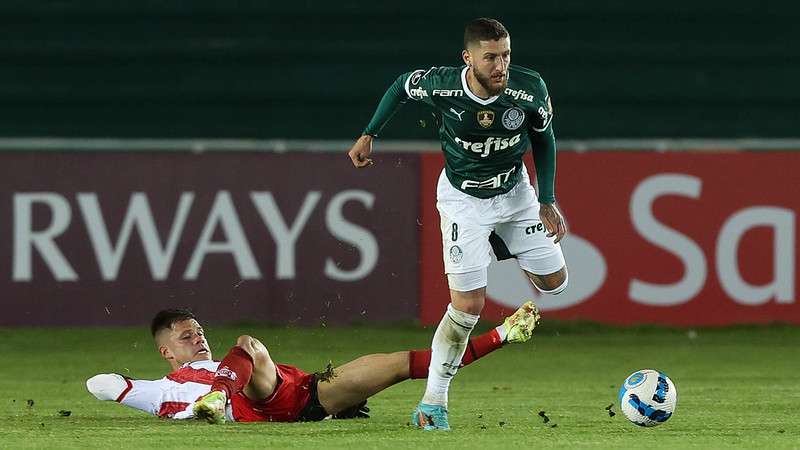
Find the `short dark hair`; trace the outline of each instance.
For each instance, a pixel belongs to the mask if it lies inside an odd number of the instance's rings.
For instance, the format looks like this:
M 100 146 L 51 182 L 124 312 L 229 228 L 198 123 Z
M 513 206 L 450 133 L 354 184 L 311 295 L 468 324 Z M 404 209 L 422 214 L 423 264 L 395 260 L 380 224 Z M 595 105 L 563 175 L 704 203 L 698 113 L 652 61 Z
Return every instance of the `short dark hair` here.
M 471 44 L 479 41 L 496 40 L 510 36 L 504 25 L 495 19 L 489 18 L 477 18 L 468 23 L 465 28 L 464 35 L 464 48 L 466 49 Z
M 151 332 L 154 338 L 157 333 L 163 329 L 170 329 L 174 323 L 185 320 L 196 319 L 195 315 L 188 309 L 176 308 L 160 310 L 151 321 Z

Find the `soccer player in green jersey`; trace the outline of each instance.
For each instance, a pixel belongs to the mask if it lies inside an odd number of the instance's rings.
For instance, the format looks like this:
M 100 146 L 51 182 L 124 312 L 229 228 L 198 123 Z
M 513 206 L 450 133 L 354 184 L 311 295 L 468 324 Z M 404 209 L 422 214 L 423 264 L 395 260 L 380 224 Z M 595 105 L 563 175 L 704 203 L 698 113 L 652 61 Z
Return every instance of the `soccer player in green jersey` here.
M 567 269 L 559 242 L 566 233 L 565 222 L 555 204 L 554 188 L 556 149 L 552 122 L 553 108 L 544 82 L 536 71 L 510 64 L 510 37 L 505 27 L 495 19 L 479 18 L 466 25 L 464 36 L 463 67 L 436 67 L 404 73 L 388 89 L 369 124 L 348 153 L 357 168 L 370 166 L 372 143 L 397 109 L 409 99 L 423 102 L 433 107 L 439 123 L 438 132 L 445 158 L 445 167 L 438 181 L 437 200 L 443 243 L 443 259 L 450 289 L 451 302 L 433 337 L 432 354 L 425 394 L 411 417 L 415 425 L 427 430 L 449 430 L 447 407 L 449 385 L 464 354 L 470 334 L 484 306 L 491 247 L 499 259 L 514 257 L 534 285 L 543 293 L 558 294 L 567 287 Z M 532 147 L 538 184 L 538 195 L 531 184 L 522 159 L 528 146 Z

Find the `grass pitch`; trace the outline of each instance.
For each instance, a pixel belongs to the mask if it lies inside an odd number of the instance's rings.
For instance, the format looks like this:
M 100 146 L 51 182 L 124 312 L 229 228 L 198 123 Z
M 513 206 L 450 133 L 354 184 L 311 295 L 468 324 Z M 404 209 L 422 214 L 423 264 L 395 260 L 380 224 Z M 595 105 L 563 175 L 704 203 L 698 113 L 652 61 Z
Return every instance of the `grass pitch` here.
M 213 426 L 198 422 L 161 420 L 112 402 L 99 402 L 85 390 L 84 380 L 99 372 L 117 372 L 140 378 L 160 378 L 169 368 L 158 357 L 145 327 L 134 329 L 0 329 L 0 448 L 159 448 L 367 448 L 667 448 L 800 448 L 800 328 L 779 326 L 689 331 L 651 328 L 620 329 L 589 325 L 544 323 L 532 343 L 508 346 L 461 370 L 451 385 L 450 414 L 452 433 L 425 433 L 408 427 L 409 415 L 424 390 L 424 381 L 406 381 L 370 399 L 371 419 L 284 424 L 266 423 Z M 206 328 L 216 358 L 221 358 L 240 333 L 260 337 L 277 361 L 296 365 L 307 371 L 321 370 L 330 360 L 337 365 L 363 354 L 427 347 L 433 331 L 410 327 L 289 329 L 252 326 Z M 678 393 L 677 411 L 665 425 L 645 430 L 626 421 L 615 400 L 619 385 L 629 373 L 642 368 L 662 369 L 674 380 Z M 612 403 L 615 417 L 605 409 Z M 550 419 L 546 424 L 540 410 Z

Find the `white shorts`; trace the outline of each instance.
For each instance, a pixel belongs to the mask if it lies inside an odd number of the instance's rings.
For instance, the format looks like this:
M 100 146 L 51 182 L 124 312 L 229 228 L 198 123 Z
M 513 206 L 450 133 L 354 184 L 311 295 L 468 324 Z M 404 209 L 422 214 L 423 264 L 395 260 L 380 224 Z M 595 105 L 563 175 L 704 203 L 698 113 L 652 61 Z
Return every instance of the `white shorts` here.
M 546 229 L 540 219 L 538 198 L 527 174 L 527 170 L 523 165 L 522 174 L 517 185 L 508 192 L 488 199 L 481 199 L 466 194 L 453 187 L 442 170 L 437 187 L 437 208 L 439 212 L 443 244 L 443 257 L 446 274 L 466 273 L 487 268 L 491 262 L 493 249 L 498 260 L 516 258 L 521 268 L 533 274 L 544 275 L 554 273 L 566 265 L 560 245 L 553 242 L 556 237 L 548 238 Z

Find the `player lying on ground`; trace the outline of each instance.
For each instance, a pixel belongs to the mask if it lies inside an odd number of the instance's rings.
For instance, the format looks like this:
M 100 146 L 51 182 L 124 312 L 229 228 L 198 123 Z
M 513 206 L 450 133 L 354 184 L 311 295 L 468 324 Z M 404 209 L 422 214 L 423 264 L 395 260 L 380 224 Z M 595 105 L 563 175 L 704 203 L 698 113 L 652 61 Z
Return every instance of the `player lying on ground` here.
M 329 416 L 337 418 L 366 417 L 366 398 L 406 379 L 427 378 L 431 349 L 367 355 L 322 373 L 308 374 L 295 367 L 274 362 L 266 348 L 258 339 L 245 335 L 240 337 L 221 362 L 214 361 L 202 327 L 193 314 L 187 310 L 171 309 L 159 312 L 152 321 L 151 330 L 159 353 L 171 366 L 172 372 L 159 380 L 137 380 L 117 374 L 99 374 L 86 381 L 87 389 L 99 400 L 111 400 L 162 417 L 177 419 L 198 418 L 217 424 L 226 420 L 239 422 L 270 421 L 288 422 L 321 420 Z M 506 344 L 528 341 L 539 319 L 538 309 L 529 301 L 497 327 L 489 332 L 471 339 L 461 365 L 466 365 Z

